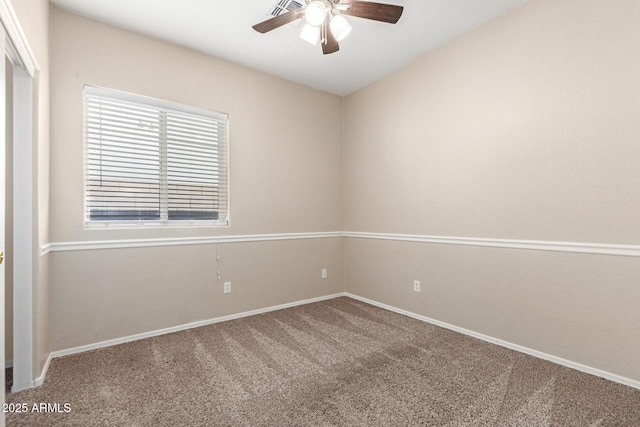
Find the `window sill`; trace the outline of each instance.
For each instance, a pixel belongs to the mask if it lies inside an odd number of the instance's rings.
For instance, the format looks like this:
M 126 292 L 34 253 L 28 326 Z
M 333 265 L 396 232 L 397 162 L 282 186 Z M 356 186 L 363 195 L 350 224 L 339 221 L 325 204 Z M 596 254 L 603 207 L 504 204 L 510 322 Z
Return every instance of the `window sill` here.
M 229 221 L 219 221 L 215 220 L 209 221 L 186 221 L 165 221 L 167 222 L 153 221 L 125 222 L 102 221 L 98 222 L 85 222 L 84 229 L 89 229 L 93 230 L 98 229 L 140 229 L 163 228 L 190 228 L 213 227 L 229 227 Z

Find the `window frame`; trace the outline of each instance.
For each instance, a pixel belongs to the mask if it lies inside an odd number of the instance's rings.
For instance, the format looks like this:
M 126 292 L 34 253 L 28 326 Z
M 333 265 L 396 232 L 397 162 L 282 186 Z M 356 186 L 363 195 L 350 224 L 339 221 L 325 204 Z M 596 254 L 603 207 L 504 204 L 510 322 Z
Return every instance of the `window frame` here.
M 82 94 L 83 120 L 82 142 L 83 146 L 83 207 L 82 216 L 85 229 L 124 228 L 149 228 L 212 227 L 229 226 L 230 222 L 229 150 L 229 114 L 177 103 L 160 99 L 118 90 L 89 85 L 84 85 Z M 223 169 L 224 196 L 225 202 L 217 202 L 224 205 L 224 209 L 219 210 L 218 215 L 223 214 L 223 219 L 193 219 L 127 220 L 91 220 L 88 216 L 88 201 L 89 195 L 87 186 L 88 182 L 89 166 L 88 158 L 89 152 L 89 147 L 87 117 L 87 94 L 94 96 L 103 96 L 114 99 L 139 104 L 153 108 L 203 117 L 211 118 L 224 123 L 225 138 L 218 152 L 220 156 L 217 165 Z M 162 210 L 167 208 L 168 201 L 167 194 L 160 181 L 161 189 L 160 212 L 162 217 Z M 165 152 L 160 148 L 159 156 L 166 158 L 166 139 L 163 144 Z M 159 175 L 166 177 L 166 160 L 165 163 L 165 172 Z

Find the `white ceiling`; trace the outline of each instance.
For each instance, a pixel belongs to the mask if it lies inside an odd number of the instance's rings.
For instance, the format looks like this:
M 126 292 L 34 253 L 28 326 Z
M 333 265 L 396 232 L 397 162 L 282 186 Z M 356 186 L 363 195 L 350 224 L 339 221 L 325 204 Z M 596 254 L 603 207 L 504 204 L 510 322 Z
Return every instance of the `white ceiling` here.
M 330 55 L 322 55 L 321 47 L 310 45 L 298 37 L 300 30 L 288 24 L 266 34 L 256 33 L 251 26 L 269 18 L 266 13 L 278 0 L 50 0 L 54 5 L 93 19 L 181 45 L 298 83 L 338 95 L 349 94 L 414 61 L 425 54 L 526 2 L 526 0 L 380 0 L 384 2 L 404 6 L 404 14 L 395 25 L 346 16 L 353 27 L 351 34 L 340 43 L 340 51 Z

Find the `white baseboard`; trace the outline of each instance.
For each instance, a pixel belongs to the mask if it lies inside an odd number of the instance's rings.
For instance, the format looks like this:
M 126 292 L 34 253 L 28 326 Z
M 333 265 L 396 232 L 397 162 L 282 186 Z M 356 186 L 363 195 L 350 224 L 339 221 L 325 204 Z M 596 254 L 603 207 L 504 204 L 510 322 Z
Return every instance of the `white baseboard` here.
M 43 384 L 50 365 L 53 358 L 53 353 L 50 353 L 47 359 L 43 368 L 40 376 L 34 380 L 34 387 L 37 387 Z
M 440 321 L 388 305 L 346 292 L 344 296 L 381 308 L 450 330 L 510 349 L 523 353 L 567 367 L 638 389 L 640 389 L 640 381 L 635 380 L 624 377 L 605 371 L 542 352 L 486 335 Z
M 288 303 L 215 318 L 124 337 L 52 352 L 46 362 L 41 375 L 34 382 L 34 387 L 41 385 L 44 381 L 48 369 L 52 359 L 138 340 L 180 331 L 255 315 L 336 298 L 344 296 L 381 308 L 400 314 L 491 343 L 526 354 L 583 372 L 600 377 L 635 388 L 640 390 L 640 382 L 605 371 L 545 353 L 506 341 L 443 322 L 356 295 L 347 292 L 343 292 L 330 295 Z
M 46 361 L 44 365 L 40 376 L 25 386 L 18 389 L 15 383 L 12 386 L 11 392 L 13 393 L 32 388 L 37 387 L 43 384 L 48 370 L 53 357 L 52 352 L 48 356 Z M 12 367 L 14 363 L 10 362 L 12 363 L 7 363 L 8 367 Z
M 176 326 L 114 339 L 52 352 L 51 357 L 55 358 L 98 349 L 120 344 L 171 333 L 222 322 L 246 317 L 293 307 L 332 299 L 346 295 L 344 292 L 330 295 L 298 301 L 239 313 L 191 323 Z

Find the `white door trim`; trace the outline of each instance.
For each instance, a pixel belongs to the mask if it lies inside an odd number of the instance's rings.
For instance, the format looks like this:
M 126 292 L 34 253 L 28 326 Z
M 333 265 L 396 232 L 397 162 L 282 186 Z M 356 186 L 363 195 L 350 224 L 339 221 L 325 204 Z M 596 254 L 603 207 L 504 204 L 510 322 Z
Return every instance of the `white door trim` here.
M 10 41 L 11 46 L 6 49 L 14 64 L 20 64 L 25 70 L 29 76 L 34 77 L 38 69 L 35 57 L 27 42 L 27 40 L 9 0 L 0 0 L 0 20 L 4 26 L 8 41 Z
M 0 66 L 0 175 L 6 177 L 7 172 L 5 166 L 6 166 L 7 128 L 7 91 L 6 58 L 4 54 Z M 5 300 L 5 287 L 6 263 L 0 264 L 0 307 L 2 307 L 2 317 L 0 320 L 0 350 L 2 365 L 5 361 L 5 318 L 4 314 Z M 0 186 L 0 250 L 5 251 L 6 247 L 5 223 L 6 203 L 5 185 L 6 179 Z M 6 40 L 4 29 L 0 28 L 0 50 L 6 52 L 5 44 Z M 5 418 L 3 413 L 0 417 L 0 427 L 5 427 Z M 3 369 L 0 375 L 3 384 L 5 380 L 5 373 Z M 4 409 L 5 398 L 3 393 L 0 402 Z
M 14 268 L 13 287 L 14 305 L 13 386 L 12 391 L 19 391 L 33 386 L 34 371 L 33 366 L 34 355 L 33 346 L 33 290 L 35 269 L 37 264 L 34 260 L 34 208 L 33 203 L 34 187 L 32 121 L 33 104 L 32 100 L 33 80 L 27 73 L 20 73 L 14 68 L 14 125 L 13 148 L 14 158 L 13 195 L 14 247 L 13 264 Z
M 14 133 L 13 138 L 14 158 L 13 162 L 14 180 L 14 254 L 13 258 L 14 268 L 14 323 L 13 392 L 34 386 L 33 357 L 33 289 L 37 256 L 37 234 L 34 224 L 34 201 L 36 177 L 36 160 L 34 146 L 34 107 L 33 103 L 34 83 L 38 68 L 33 54 L 9 0 L 0 0 L 0 21 L 6 33 L 6 46 L 4 50 L 14 64 Z M 4 304 L 1 309 L 4 319 Z M 4 365 L 4 351 L 1 358 Z

